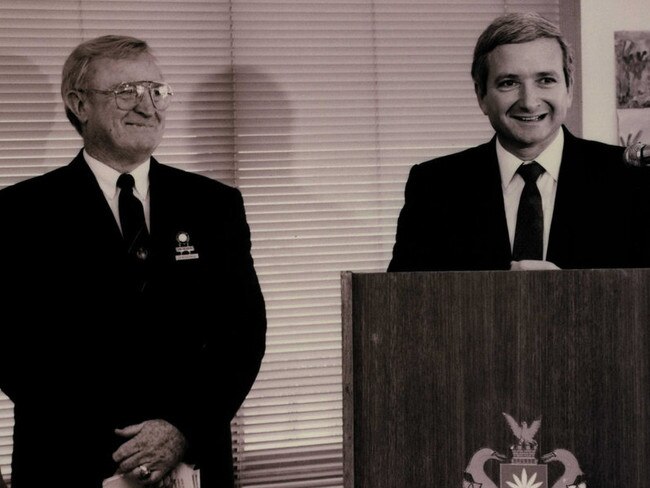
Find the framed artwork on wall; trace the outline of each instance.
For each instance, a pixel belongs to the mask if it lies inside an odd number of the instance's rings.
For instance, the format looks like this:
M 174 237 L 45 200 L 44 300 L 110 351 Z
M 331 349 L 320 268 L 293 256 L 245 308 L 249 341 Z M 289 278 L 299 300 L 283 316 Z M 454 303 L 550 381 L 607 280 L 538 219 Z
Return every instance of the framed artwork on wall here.
M 617 112 L 619 141 L 621 145 L 628 146 L 637 142 L 650 142 L 650 31 L 619 31 L 614 33 L 615 38 Z

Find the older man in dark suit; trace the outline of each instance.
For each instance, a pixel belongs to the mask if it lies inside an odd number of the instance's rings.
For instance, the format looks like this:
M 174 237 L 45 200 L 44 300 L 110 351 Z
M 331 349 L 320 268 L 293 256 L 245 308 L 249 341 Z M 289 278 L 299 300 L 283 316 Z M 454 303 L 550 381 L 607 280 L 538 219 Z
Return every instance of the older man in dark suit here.
M 5 313 L 16 318 L 4 326 L 0 374 L 0 386 L 15 403 L 15 419 L 12 488 L 31 488 L 40 486 L 99 487 L 105 479 L 122 474 L 128 482 L 148 486 L 168 486 L 172 470 L 183 461 L 200 469 L 202 488 L 233 486 L 230 421 L 253 385 L 264 353 L 266 323 L 264 302 L 250 253 L 251 243 L 242 198 L 237 190 L 213 180 L 163 165 L 150 156 L 161 140 L 172 94 L 147 43 L 130 37 L 105 36 L 82 43 L 72 52 L 63 69 L 62 94 L 68 116 L 83 138 L 84 148 L 70 164 L 0 191 L 1 250 L 4 258 L 1 289 Z
M 646 194 L 647 176 L 643 169 L 626 167 L 622 161 L 623 148 L 576 138 L 563 125 L 572 100 L 573 64 L 569 47 L 554 24 L 534 13 L 514 13 L 499 17 L 481 34 L 475 47 L 472 71 L 478 103 L 497 133 L 489 143 L 414 166 L 409 176 L 405 193 L 405 203 L 399 218 L 390 271 L 537 269 L 619 267 L 648 266 L 647 237 L 648 198 Z

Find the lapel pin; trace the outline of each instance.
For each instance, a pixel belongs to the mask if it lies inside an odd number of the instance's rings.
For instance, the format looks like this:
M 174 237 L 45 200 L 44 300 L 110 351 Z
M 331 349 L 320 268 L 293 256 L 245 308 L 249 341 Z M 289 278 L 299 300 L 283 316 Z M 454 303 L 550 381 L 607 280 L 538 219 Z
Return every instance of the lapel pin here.
M 199 259 L 199 254 L 195 252 L 194 246 L 190 245 L 190 238 L 189 233 L 183 231 L 179 231 L 176 236 L 177 245 L 175 249 L 176 251 L 175 259 L 178 261 L 182 260 Z

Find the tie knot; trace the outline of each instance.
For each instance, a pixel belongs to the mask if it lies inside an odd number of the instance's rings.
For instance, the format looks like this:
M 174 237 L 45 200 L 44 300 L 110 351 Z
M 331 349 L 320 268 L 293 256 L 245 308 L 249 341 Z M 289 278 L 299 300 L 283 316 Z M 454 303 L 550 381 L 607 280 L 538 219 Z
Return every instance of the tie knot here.
M 546 171 L 539 163 L 533 161 L 532 163 L 520 165 L 517 171 L 522 177 L 526 183 L 535 183 L 540 175 Z
M 127 173 L 122 173 L 119 177 L 117 181 L 117 187 L 118 187 L 123 190 L 131 190 L 131 192 L 133 188 L 135 183 L 134 179 L 132 175 Z

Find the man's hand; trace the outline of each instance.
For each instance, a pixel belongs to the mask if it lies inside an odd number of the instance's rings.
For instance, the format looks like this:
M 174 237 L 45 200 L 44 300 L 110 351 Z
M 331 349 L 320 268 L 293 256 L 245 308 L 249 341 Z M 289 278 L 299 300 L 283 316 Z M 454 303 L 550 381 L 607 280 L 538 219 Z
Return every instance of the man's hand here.
M 143 485 L 164 486 L 168 478 L 167 474 L 176 467 L 183 457 L 186 447 L 186 439 L 176 427 L 164 420 L 157 419 L 147 421 L 120 429 L 115 429 L 115 434 L 128 439 L 112 455 L 113 459 L 118 465 L 117 473 L 123 473 L 136 480 Z
M 561 269 L 553 263 L 549 261 L 535 260 L 523 260 L 519 261 L 512 261 L 510 270 L 518 271 L 533 270 L 556 270 Z

